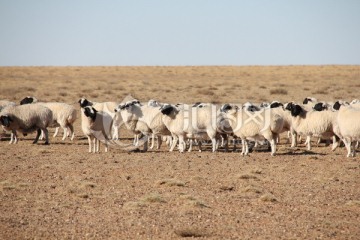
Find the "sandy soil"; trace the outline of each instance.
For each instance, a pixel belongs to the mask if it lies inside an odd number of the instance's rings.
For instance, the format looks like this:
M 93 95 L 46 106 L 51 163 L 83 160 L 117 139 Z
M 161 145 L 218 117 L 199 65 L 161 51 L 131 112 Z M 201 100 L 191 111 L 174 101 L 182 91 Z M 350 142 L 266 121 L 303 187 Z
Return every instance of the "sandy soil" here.
M 308 152 L 302 143 L 298 148 L 291 149 L 284 138 L 278 148 L 278 155 L 272 158 L 267 151 L 254 151 L 247 157 L 241 157 L 239 152 L 223 152 L 211 153 L 209 148 L 200 153 L 195 150 L 190 153 L 169 153 L 167 147 L 145 153 L 124 151 L 113 146 L 108 153 L 90 154 L 78 120 L 75 125 L 76 140 L 61 141 L 61 137 L 51 138 L 51 145 L 32 144 L 33 135 L 22 137 L 17 145 L 9 145 L 7 136 L 0 141 L 0 239 L 179 239 L 185 237 L 195 237 L 211 239 L 360 239 L 360 166 L 359 157 L 347 158 L 345 148 L 338 148 L 334 153 L 324 143 Z M 230 102 L 256 102 L 276 100 L 285 101 L 300 101 L 308 95 L 324 100 L 360 98 L 360 66 L 222 67 L 209 67 L 0 67 L 0 99 L 9 99 L 17 102 L 25 96 L 32 95 L 43 101 L 64 101 L 78 107 L 76 101 L 83 96 L 95 101 L 120 101 L 130 94 L 144 101 L 152 98 L 165 102 L 182 102 L 191 103 L 200 101 L 221 103 Z M 130 134 L 122 129 L 121 136 L 123 141 L 130 142 Z

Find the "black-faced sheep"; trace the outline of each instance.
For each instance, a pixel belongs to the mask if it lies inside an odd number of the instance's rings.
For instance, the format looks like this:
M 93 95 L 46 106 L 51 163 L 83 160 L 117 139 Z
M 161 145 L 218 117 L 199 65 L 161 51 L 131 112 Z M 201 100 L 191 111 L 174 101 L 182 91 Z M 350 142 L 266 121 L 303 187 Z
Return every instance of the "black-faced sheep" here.
M 17 131 L 21 132 L 25 134 L 37 131 L 36 137 L 33 143 L 37 143 L 40 136 L 41 132 L 43 132 L 45 136 L 45 144 L 49 144 L 48 133 L 47 127 L 52 123 L 52 113 L 50 109 L 41 105 L 37 104 L 27 104 L 29 105 L 10 106 L 6 107 L 0 114 L 0 122 L 3 127 L 6 131 L 11 131 L 11 138 L 10 143 L 17 143 L 18 140 L 17 135 Z

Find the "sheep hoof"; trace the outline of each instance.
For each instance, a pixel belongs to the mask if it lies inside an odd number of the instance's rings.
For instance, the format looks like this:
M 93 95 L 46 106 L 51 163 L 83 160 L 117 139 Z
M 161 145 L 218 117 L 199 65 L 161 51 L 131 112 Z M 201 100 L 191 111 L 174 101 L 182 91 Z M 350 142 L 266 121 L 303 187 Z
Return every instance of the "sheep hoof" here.
M 50 143 L 49 142 L 45 142 L 44 145 L 50 145 Z

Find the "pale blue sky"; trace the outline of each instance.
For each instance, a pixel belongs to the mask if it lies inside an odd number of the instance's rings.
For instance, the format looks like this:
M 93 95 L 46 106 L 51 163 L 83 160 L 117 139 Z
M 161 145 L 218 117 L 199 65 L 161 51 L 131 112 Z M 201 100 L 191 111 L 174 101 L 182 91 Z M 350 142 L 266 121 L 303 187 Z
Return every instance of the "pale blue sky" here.
M 216 0 L 60 0 L 0 0 L 0 66 L 44 66 L 135 65 L 281 65 L 360 64 L 360 0 Z

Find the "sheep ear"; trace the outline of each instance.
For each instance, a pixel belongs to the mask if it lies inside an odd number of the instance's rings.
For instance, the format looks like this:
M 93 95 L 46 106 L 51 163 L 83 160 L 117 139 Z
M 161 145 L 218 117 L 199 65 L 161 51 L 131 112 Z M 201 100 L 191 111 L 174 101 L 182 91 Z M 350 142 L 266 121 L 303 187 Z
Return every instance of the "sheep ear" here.
M 306 98 L 303 100 L 303 104 L 308 104 L 309 100 L 310 99 Z

